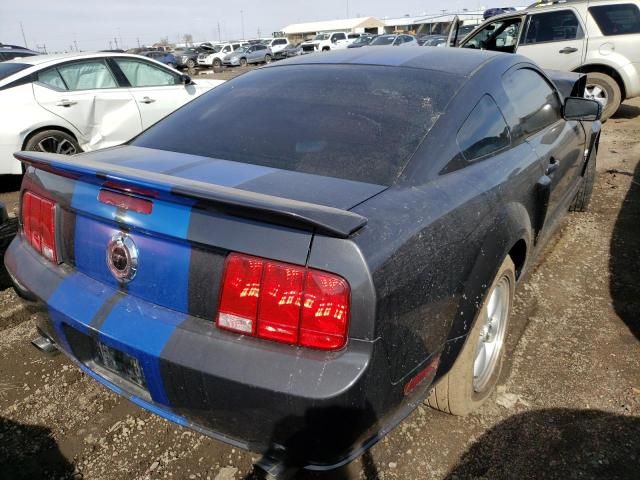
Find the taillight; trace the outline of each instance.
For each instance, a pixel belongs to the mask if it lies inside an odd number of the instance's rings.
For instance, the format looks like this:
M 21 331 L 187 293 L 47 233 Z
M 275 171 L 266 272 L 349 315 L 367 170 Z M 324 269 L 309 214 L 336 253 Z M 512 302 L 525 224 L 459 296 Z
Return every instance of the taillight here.
M 55 214 L 56 204 L 52 201 L 28 191 L 23 194 L 22 211 L 22 216 L 23 234 L 32 247 L 46 258 L 52 262 L 57 263 L 57 251 L 55 237 Z
M 334 350 L 344 347 L 347 338 L 350 292 L 349 284 L 341 277 L 326 272 L 241 254 L 231 253 L 226 260 L 218 314 L 216 321 L 217 327 L 261 338 L 285 343 L 326 350 Z

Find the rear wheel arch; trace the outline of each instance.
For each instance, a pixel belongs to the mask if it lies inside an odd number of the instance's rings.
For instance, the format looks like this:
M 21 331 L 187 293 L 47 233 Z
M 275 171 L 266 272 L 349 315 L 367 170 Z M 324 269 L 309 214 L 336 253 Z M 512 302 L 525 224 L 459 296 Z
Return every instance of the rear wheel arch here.
M 622 96 L 623 102 L 626 97 L 626 88 L 623 80 L 615 68 L 606 65 L 600 64 L 586 64 L 588 65 L 583 65 L 574 70 L 574 72 L 579 73 L 601 73 L 607 75 L 616 81 L 620 89 Z
M 36 135 L 42 132 L 50 130 L 55 130 L 63 132 L 71 136 L 78 142 L 78 138 L 76 134 L 70 130 L 64 127 L 56 125 L 57 126 L 48 126 L 40 127 L 30 132 L 25 137 L 23 141 L 21 149 L 24 150 L 28 142 Z

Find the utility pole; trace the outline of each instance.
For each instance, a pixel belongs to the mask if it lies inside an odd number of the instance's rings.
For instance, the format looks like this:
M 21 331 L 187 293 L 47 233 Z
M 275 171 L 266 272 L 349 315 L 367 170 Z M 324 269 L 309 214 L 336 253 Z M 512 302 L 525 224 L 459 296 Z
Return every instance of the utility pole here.
M 77 42 L 74 38 L 73 44 L 74 42 L 75 51 L 77 52 L 79 51 L 77 43 Z
M 261 31 L 259 27 L 257 29 L 257 37 L 260 38 L 261 38 Z
M 136 40 L 137 40 L 137 42 L 138 48 L 142 48 L 141 47 L 140 41 L 138 36 Z
M 349 0 L 346 0 L 346 18 L 349 18 Z
M 244 20 L 243 14 L 243 10 L 241 8 L 240 12 L 241 18 L 242 36 L 242 40 L 245 40 Z
M 25 47 L 28 48 L 28 46 L 22 22 L 20 22 L 20 26 Z
M 220 23 L 218 20 L 217 25 L 218 37 L 218 41 L 221 41 L 221 34 Z
M 118 50 L 119 48 L 118 44 L 118 40 L 115 36 L 114 39 L 115 49 Z
M 109 40 L 109 50 L 113 50 L 113 45 L 111 40 Z

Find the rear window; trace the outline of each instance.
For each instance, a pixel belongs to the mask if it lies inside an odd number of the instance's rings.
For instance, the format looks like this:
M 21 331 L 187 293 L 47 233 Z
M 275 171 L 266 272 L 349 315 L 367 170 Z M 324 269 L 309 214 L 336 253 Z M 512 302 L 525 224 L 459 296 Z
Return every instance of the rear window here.
M 603 34 L 607 36 L 640 33 L 640 11 L 636 5 L 632 4 L 617 4 L 615 5 L 606 5 L 589 7 L 589 11 L 598 25 Z
M 31 66 L 31 65 L 27 64 L 13 63 L 0 63 L 0 81 L 14 74 Z
M 441 72 L 398 67 L 326 65 L 293 65 L 255 70 L 222 85 L 186 105 L 133 140 L 132 145 L 223 159 L 287 170 L 385 185 L 391 184 L 399 175 L 420 143 L 460 86 L 463 78 Z

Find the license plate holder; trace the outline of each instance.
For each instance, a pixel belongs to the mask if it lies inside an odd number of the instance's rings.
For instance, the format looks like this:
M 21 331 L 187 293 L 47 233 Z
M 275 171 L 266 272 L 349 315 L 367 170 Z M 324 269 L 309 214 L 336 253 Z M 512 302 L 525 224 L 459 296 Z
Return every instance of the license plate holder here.
M 144 389 L 147 388 L 146 382 L 142 368 L 138 359 L 127 353 L 109 346 L 101 342 L 96 340 L 94 348 L 93 362 L 97 365 L 118 376 Z

